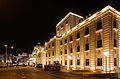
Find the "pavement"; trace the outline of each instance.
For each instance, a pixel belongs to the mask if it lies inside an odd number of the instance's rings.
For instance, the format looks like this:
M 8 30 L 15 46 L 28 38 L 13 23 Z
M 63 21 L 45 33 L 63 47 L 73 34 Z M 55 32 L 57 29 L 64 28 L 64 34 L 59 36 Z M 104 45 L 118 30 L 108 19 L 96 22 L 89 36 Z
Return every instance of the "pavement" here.
M 94 78 L 96 77 L 93 78 L 91 77 L 87 77 L 83 75 L 79 75 L 71 74 L 68 72 L 63 72 L 49 71 L 43 71 L 42 69 L 31 67 L 10 67 L 6 68 L 0 68 L 0 79 L 113 79 L 111 78 L 102 77 L 102 78 L 98 77 Z M 116 77 L 115 79 L 117 79 Z

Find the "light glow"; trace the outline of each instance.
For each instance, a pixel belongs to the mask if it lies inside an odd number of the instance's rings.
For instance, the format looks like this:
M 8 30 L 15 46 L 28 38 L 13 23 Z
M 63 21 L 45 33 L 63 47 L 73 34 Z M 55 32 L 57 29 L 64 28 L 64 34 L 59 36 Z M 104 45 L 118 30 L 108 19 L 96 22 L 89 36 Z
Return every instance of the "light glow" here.
M 86 22 L 84 21 L 83 20 L 80 24 L 80 26 L 84 24 Z
M 104 55 L 107 56 L 108 56 L 108 52 L 104 52 Z
M 56 58 L 56 61 L 59 61 L 59 58 Z
M 67 34 L 70 33 L 70 29 L 68 32 L 67 30 Z
M 65 36 L 65 32 L 64 34 L 61 36 Z
M 76 68 L 77 67 L 73 66 L 73 70 L 76 70 Z
M 71 29 L 74 30 L 78 27 L 76 26 Z
M 68 56 L 68 59 L 71 60 L 72 59 L 71 56 Z
M 89 19 L 90 20 L 94 18 L 95 16 L 96 18 L 96 14 L 92 15 Z

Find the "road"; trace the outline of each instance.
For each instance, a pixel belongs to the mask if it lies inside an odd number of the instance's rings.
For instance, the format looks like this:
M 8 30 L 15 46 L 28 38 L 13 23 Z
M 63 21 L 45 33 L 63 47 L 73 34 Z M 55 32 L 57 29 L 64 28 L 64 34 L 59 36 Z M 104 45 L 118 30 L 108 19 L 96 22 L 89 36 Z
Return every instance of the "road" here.
M 50 75 L 47 71 L 47 73 L 43 71 L 39 70 L 35 68 L 27 67 L 13 67 L 9 68 L 0 68 L 0 79 L 60 79 L 60 78 Z
M 8 68 L 0 68 L 0 79 L 109 79 L 111 78 L 102 77 L 104 78 L 99 77 L 93 78 L 94 77 L 90 78 L 88 77 L 86 78 L 79 75 L 75 75 L 65 72 L 60 72 L 48 71 L 44 71 L 37 68 L 31 67 L 10 67 Z M 117 79 L 116 77 L 115 79 Z

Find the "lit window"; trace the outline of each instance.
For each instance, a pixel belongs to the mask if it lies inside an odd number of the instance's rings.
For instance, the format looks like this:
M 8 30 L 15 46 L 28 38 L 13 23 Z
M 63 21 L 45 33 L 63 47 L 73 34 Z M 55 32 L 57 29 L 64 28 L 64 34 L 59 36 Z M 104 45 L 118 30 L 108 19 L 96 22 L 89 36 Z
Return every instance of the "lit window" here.
M 86 59 L 86 66 L 89 66 L 89 59 Z

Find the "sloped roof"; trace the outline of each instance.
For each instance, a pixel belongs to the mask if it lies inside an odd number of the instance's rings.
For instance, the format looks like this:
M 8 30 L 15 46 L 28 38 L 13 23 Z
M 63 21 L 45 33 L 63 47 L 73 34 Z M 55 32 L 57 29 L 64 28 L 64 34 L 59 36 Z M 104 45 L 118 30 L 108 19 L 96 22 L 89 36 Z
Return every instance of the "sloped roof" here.
M 80 18 L 85 18 L 81 16 L 71 12 L 70 12 L 59 22 L 56 26 L 56 27 L 60 24 L 67 18 L 71 15 L 72 15 L 76 16 Z

